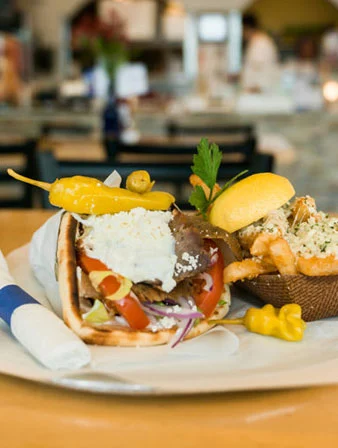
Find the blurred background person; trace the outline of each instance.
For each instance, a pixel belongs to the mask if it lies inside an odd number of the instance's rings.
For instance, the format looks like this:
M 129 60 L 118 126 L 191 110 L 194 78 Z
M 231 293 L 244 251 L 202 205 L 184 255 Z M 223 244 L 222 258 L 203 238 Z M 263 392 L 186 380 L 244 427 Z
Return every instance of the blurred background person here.
M 296 49 L 296 59 L 294 63 L 294 69 L 295 79 L 293 95 L 295 106 L 297 111 L 314 110 L 320 110 L 323 105 L 320 73 L 319 69 L 318 46 L 316 39 L 309 35 L 303 37 L 297 42 Z
M 247 14 L 243 16 L 242 24 L 243 29 L 244 53 L 242 75 L 241 79 L 244 90 L 252 92 L 259 92 L 268 91 L 274 88 L 278 82 L 279 68 L 279 60 L 277 47 L 273 40 L 267 33 L 260 29 L 257 18 L 251 14 Z

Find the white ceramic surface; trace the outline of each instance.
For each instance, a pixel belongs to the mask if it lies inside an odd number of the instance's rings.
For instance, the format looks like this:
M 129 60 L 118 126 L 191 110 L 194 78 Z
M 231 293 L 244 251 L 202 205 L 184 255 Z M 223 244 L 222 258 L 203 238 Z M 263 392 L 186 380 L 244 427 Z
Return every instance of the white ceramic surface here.
M 302 387 L 313 385 L 338 383 L 338 318 L 308 324 L 304 340 L 299 343 L 290 343 L 276 339 L 249 333 L 240 327 L 234 327 L 229 331 L 214 331 L 198 339 L 183 343 L 173 350 L 166 346 L 147 348 L 91 347 L 93 361 L 91 366 L 74 373 L 52 372 L 38 364 L 15 340 L 4 323 L 0 322 L 0 372 L 40 382 L 91 392 L 142 395 L 198 394 L 203 393 Z M 11 253 L 7 258 L 10 270 L 18 284 L 41 301 L 45 301 L 43 291 L 31 274 L 28 261 L 28 246 L 24 246 Z M 233 295 L 232 316 L 242 315 L 248 305 Z

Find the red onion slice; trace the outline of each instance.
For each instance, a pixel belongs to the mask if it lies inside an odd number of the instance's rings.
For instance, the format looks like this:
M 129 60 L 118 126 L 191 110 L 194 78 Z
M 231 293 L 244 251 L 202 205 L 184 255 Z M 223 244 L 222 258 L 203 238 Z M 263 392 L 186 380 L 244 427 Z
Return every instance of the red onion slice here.
M 179 305 L 183 308 L 181 309 L 186 309 L 191 310 L 191 306 L 189 304 L 188 299 L 185 298 L 181 296 L 177 299 L 178 305 Z
M 195 320 L 196 319 L 188 319 L 188 321 L 183 322 L 181 321 L 178 326 L 180 326 L 179 327 L 174 336 L 171 340 L 170 345 L 171 348 L 175 348 L 189 333 L 193 327 Z M 184 309 L 191 309 L 194 302 L 192 298 L 187 299 L 183 297 L 181 297 L 177 300 Z M 204 317 L 203 314 L 202 317 Z
M 167 299 L 163 300 L 163 303 L 167 306 L 174 306 L 178 304 L 175 300 L 169 298 L 165 298 Z
M 146 303 L 142 303 L 143 307 L 145 307 L 147 312 L 153 313 L 158 316 L 168 317 L 172 317 L 178 319 L 192 319 L 203 318 L 204 316 L 201 312 L 197 311 L 194 311 L 190 309 L 183 309 L 179 312 L 173 311 L 171 307 L 165 307 L 157 305 Z
M 171 307 L 165 306 L 161 306 L 151 303 L 141 303 L 142 307 L 151 319 L 154 316 L 158 317 L 159 316 L 168 317 L 177 319 L 177 330 L 170 342 L 170 347 L 173 348 L 177 346 L 187 335 L 193 327 L 195 319 L 203 318 L 204 316 L 202 312 L 196 311 L 192 309 L 194 302 L 190 296 L 188 300 L 187 298 L 181 297 L 177 299 L 177 303 L 183 308 L 179 312 L 173 311 Z
M 213 280 L 211 275 L 207 273 L 202 273 L 198 275 L 198 278 L 200 278 L 204 280 L 205 282 L 205 286 L 204 284 L 203 290 L 209 292 L 212 290 L 213 286 Z
M 193 326 L 194 320 L 190 319 L 186 322 L 182 323 L 182 327 L 181 324 L 175 334 L 171 340 L 170 345 L 171 348 L 175 348 L 184 338 L 190 331 Z

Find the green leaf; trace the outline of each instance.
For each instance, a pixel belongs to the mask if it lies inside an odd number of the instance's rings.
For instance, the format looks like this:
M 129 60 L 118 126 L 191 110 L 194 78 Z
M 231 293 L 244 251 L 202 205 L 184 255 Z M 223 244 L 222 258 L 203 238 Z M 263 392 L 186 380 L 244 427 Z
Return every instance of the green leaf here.
M 247 170 L 245 170 L 235 176 L 226 183 L 222 188 L 213 198 L 210 202 L 210 204 L 214 202 L 223 192 L 227 189 L 240 177 L 244 175 L 249 171 Z
M 222 153 L 217 145 L 213 143 L 209 146 L 208 138 L 202 138 L 197 148 L 197 154 L 194 155 L 193 159 L 193 163 L 192 170 L 196 175 L 200 177 L 203 182 L 212 190 L 216 183 L 218 171 L 221 163 L 222 157 Z
M 189 199 L 189 203 L 193 206 L 203 215 L 205 215 L 207 211 L 209 203 L 205 195 L 203 188 L 200 186 L 196 186 L 191 194 Z
M 247 173 L 248 170 L 243 171 L 227 182 L 219 192 L 212 198 L 212 194 L 217 180 L 218 171 L 222 161 L 222 153 L 217 145 L 213 143 L 209 145 L 209 142 L 207 138 L 202 138 L 197 148 L 197 154 L 194 155 L 193 160 L 193 165 L 191 168 L 194 174 L 195 174 L 207 185 L 210 190 L 210 194 L 207 198 L 202 187 L 198 186 L 195 187 L 189 199 L 189 203 L 193 206 L 206 218 L 208 209 L 211 204 L 228 188 L 240 177 Z

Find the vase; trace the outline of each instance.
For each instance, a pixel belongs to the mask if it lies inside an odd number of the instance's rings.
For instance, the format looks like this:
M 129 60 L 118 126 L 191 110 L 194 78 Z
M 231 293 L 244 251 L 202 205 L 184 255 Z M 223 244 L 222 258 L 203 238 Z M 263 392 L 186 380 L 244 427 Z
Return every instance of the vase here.
M 109 89 L 108 98 L 104 108 L 102 112 L 102 129 L 104 138 L 112 141 L 116 141 L 119 139 L 121 128 L 118 105 L 118 101 L 115 92 L 114 85 L 111 81 Z

